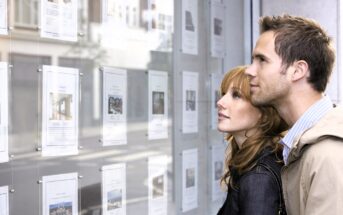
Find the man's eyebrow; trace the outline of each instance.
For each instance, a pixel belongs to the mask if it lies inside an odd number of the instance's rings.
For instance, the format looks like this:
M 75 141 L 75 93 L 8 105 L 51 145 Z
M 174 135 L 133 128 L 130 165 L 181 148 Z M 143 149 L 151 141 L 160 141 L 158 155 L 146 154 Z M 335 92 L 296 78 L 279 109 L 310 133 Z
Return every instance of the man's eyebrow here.
M 255 58 L 262 59 L 268 60 L 269 59 L 266 55 L 259 53 L 253 53 L 252 55 L 252 59 L 257 59 Z

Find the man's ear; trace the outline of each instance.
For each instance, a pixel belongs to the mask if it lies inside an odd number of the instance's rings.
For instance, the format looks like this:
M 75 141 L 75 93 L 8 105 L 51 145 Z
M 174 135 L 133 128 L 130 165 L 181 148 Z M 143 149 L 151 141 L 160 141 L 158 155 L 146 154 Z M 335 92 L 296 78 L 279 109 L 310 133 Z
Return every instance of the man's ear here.
M 303 60 L 300 60 L 293 63 L 294 70 L 295 69 L 292 75 L 292 81 L 296 81 L 302 79 L 302 78 L 306 78 L 310 75 L 309 70 L 309 68 L 307 62 Z

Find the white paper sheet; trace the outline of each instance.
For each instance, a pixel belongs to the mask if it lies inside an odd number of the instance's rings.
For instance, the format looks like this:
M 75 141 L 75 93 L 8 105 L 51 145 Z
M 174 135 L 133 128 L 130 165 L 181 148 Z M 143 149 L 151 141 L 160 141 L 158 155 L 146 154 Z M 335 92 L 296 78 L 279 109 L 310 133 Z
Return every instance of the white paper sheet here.
M 193 209 L 198 207 L 198 149 L 191 149 L 187 150 L 182 151 L 182 212 L 185 212 Z
M 211 56 L 214 57 L 223 58 L 225 54 L 225 30 L 224 26 L 225 26 L 224 22 L 225 18 L 225 8 L 223 4 L 219 4 L 215 2 L 212 2 L 211 7 Z
M 78 24 L 77 21 L 78 16 L 77 12 L 78 8 L 78 0 L 41 0 L 41 12 L 40 10 L 41 18 L 41 37 L 45 38 L 49 38 L 68 41 L 77 41 Z
M 159 156 L 149 157 L 148 164 L 148 168 L 149 180 L 148 184 L 149 194 L 148 192 L 149 198 L 149 215 L 167 215 L 167 195 L 168 197 L 167 188 L 167 156 Z
M 61 214 L 76 215 L 78 214 L 78 177 L 77 173 L 69 173 L 65 174 L 46 176 L 42 176 L 43 188 L 43 192 L 42 196 L 43 202 L 42 207 L 43 205 L 43 215 Z
M 118 145 L 127 144 L 127 71 L 125 70 L 108 67 L 104 67 L 103 70 L 103 146 Z
M 102 211 L 104 215 L 126 215 L 126 163 L 120 163 L 118 164 L 108 165 L 102 167 Z
M 7 19 L 8 15 L 7 11 L 8 9 L 7 4 L 7 0 L 0 0 L 0 34 L 5 35 L 9 34 L 8 33 L 8 21 Z
M 78 118 L 79 96 L 79 73 L 78 69 L 43 65 L 43 96 L 42 119 L 42 156 L 74 155 L 78 153 Z
M 151 70 L 149 73 L 149 114 L 148 137 L 148 139 L 159 139 L 168 138 L 168 76 L 167 72 L 155 71 Z
M 198 73 L 194 72 L 184 71 L 183 74 L 183 81 L 182 86 L 183 90 L 182 111 L 182 132 L 185 133 L 194 133 L 198 132 L 198 77 Z
M 8 151 L 8 114 L 9 116 L 8 109 L 8 67 L 7 62 L 0 62 L 0 163 L 4 162 L 8 162 L 9 158 Z
M 211 161 L 212 169 L 211 179 L 212 185 L 212 201 L 220 200 L 224 198 L 225 196 L 225 192 L 221 189 L 220 185 L 220 181 L 223 174 L 225 162 L 225 145 L 223 144 L 214 144 L 216 145 L 212 145 L 212 163 Z
M 4 186 L 0 187 L 0 215 L 9 215 L 9 201 L 8 188 L 9 190 L 8 186 Z
M 213 129 L 217 129 L 218 119 L 218 113 L 217 102 L 220 98 L 221 96 L 219 90 L 220 92 L 220 86 L 222 77 L 223 76 L 215 73 L 212 73 L 211 76 L 211 128 Z
M 197 55 L 198 53 L 198 1 L 196 0 L 182 0 L 182 40 L 182 53 Z

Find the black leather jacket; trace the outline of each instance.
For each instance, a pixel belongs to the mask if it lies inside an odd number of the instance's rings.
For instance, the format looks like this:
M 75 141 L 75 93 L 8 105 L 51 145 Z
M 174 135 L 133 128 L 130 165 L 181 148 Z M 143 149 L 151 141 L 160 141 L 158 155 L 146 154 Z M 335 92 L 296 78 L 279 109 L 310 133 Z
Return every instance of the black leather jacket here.
M 278 185 L 281 184 L 280 171 L 283 163 L 278 163 L 276 155 L 266 148 L 258 155 L 256 166 L 242 175 L 238 175 L 237 171 L 231 170 L 233 181 L 237 186 L 233 188 L 229 187 L 226 200 L 217 215 L 276 215 L 279 211 L 280 204 L 283 204 L 282 195 L 282 188 Z M 278 177 L 278 180 L 275 178 Z

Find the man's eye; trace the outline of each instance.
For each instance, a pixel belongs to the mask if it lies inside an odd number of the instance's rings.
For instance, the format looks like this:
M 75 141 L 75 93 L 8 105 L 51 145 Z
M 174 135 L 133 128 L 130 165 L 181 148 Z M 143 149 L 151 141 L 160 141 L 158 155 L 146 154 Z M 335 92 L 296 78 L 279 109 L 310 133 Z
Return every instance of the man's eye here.
M 267 60 L 263 57 L 265 56 L 254 56 L 252 60 L 253 61 L 261 62 L 265 62 Z
M 261 57 L 260 57 L 257 59 L 261 62 L 265 62 L 265 58 Z

